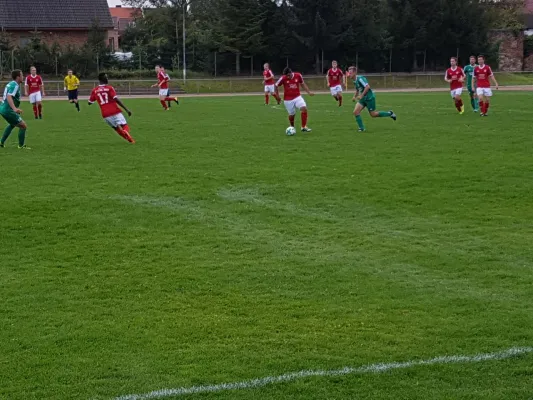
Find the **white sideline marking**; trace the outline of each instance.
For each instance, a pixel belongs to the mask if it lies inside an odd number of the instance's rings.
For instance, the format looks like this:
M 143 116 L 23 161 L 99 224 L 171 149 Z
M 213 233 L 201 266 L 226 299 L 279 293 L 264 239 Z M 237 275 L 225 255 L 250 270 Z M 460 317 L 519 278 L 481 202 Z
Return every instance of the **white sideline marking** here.
M 418 361 L 414 360 L 403 362 L 380 363 L 357 367 L 346 367 L 334 370 L 304 370 L 285 374 L 230 383 L 175 388 L 158 390 L 142 394 L 133 394 L 116 397 L 114 400 L 138 400 L 159 399 L 174 396 L 182 396 L 192 394 L 196 394 L 217 392 L 233 390 L 258 388 L 273 384 L 293 381 L 309 377 L 331 377 L 355 374 L 381 373 L 397 369 L 404 369 L 419 366 L 423 366 L 472 363 L 495 360 L 501 360 L 533 352 L 533 347 L 514 347 L 509 349 L 497 352 L 489 353 L 483 353 L 472 355 L 460 355 L 442 356 L 430 359 Z

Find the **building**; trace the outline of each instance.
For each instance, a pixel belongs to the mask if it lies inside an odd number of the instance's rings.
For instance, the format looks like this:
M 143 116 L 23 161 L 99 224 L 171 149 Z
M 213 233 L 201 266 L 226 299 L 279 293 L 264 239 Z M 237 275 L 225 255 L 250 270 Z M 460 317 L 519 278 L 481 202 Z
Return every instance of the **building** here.
M 107 43 L 114 51 L 118 44 L 118 32 L 115 31 L 107 2 L 106 0 L 0 0 L 0 28 L 9 33 L 13 39 L 15 45 L 23 46 L 27 43 L 34 32 L 39 32 L 42 40 L 50 44 L 56 42 L 62 45 L 81 45 L 86 42 L 90 30 L 95 22 L 108 33 Z
M 135 23 L 136 18 L 142 15 L 142 10 L 137 8 L 131 8 L 119 6 L 114 7 L 110 7 L 110 11 L 114 26 L 114 29 L 118 38 L 118 48 L 120 48 L 121 37 L 124 31 L 130 26 Z

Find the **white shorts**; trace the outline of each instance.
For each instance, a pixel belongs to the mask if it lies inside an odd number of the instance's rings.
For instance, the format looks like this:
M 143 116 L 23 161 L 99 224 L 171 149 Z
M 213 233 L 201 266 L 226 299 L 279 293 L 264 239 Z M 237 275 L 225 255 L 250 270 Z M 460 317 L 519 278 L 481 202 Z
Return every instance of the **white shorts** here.
M 491 88 L 482 88 L 478 87 L 476 90 L 477 95 L 479 96 L 483 96 L 490 97 L 492 96 L 492 92 Z
M 29 100 L 31 104 L 34 104 L 42 101 L 42 96 L 41 92 L 37 92 L 29 94 Z
M 121 113 L 108 117 L 104 118 L 107 124 L 113 128 L 115 128 L 119 126 L 122 126 L 127 124 L 127 122 L 125 118 L 122 113 Z
M 167 96 L 168 96 L 169 89 L 168 88 L 166 89 L 159 89 L 159 95 L 160 97 Z
M 275 85 L 273 84 L 271 85 L 265 85 L 264 89 L 265 93 L 274 94 L 275 92 Z
M 463 89 L 464 88 L 459 88 L 457 89 L 451 90 L 450 93 L 452 98 L 455 98 L 457 96 L 461 96 Z
M 290 116 L 291 115 L 295 115 L 296 113 L 296 109 L 300 109 L 304 107 L 306 107 L 306 105 L 305 101 L 302 96 L 300 96 L 292 100 L 286 101 L 284 101 L 284 104 Z
M 334 87 L 330 87 L 330 91 L 332 96 L 337 96 L 337 95 L 342 93 L 343 90 L 341 85 L 338 85 Z

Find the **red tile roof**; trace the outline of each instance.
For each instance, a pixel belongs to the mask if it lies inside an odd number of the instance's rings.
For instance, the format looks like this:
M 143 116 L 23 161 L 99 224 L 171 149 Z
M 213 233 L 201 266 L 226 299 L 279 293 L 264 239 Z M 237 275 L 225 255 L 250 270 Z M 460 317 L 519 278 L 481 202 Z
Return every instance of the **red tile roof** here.
M 110 12 L 112 17 L 130 19 L 132 19 L 141 14 L 141 10 L 137 8 L 115 7 L 110 7 Z

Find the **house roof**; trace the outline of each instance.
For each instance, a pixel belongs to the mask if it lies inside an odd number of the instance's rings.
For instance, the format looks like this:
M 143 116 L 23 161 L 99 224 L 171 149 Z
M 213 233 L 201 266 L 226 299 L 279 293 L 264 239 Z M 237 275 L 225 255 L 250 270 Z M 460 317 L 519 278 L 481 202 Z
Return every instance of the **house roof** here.
M 132 19 L 134 18 L 142 12 L 139 8 L 116 7 L 111 7 L 110 10 L 111 16 L 113 17 L 125 19 Z
M 42 0 L 38 1 L 32 0 L 0 0 L 0 28 L 13 29 L 89 29 L 96 19 L 102 28 L 113 28 L 113 24 L 109 10 L 107 0 Z

